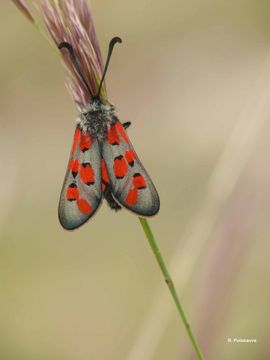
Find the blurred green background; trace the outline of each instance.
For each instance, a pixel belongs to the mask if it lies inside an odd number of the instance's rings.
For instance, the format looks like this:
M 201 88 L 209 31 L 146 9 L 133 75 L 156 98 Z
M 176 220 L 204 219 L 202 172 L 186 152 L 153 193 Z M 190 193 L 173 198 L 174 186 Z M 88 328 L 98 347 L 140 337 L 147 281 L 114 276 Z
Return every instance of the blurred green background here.
M 94 1 L 90 2 L 104 55 L 111 36 L 120 35 L 124 43 L 116 49 L 107 78 L 109 100 L 117 106 L 122 121 L 133 121 L 128 132 L 135 148 L 154 181 L 161 197 L 161 212 L 150 222 L 162 252 L 176 281 L 177 288 L 195 333 L 207 360 L 270 359 L 269 333 L 270 327 L 269 251 L 270 181 L 269 153 L 270 149 L 270 2 L 265 0 L 180 0 Z M 0 360 L 194 360 L 193 351 L 136 216 L 124 210 L 117 214 L 109 210 L 105 202 L 95 217 L 78 231 L 66 232 L 59 225 L 57 215 L 58 200 L 69 155 L 77 111 L 64 86 L 65 75 L 58 57 L 10 1 L 2 1 L 0 5 L 0 155 L 1 173 L 0 246 Z M 247 338 L 258 340 L 255 344 L 228 343 L 228 338 Z

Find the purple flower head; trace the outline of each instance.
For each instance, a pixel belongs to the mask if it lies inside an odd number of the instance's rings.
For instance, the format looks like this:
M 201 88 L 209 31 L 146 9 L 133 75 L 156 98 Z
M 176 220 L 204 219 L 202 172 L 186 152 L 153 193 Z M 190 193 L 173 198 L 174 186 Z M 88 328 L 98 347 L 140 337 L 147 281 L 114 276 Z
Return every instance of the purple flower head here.
M 112 53 L 114 47 L 116 43 L 120 43 L 123 41 L 118 37 L 112 38 L 110 42 L 105 67 L 103 64 L 99 43 L 96 34 L 91 13 L 86 0 L 32 0 L 32 4 L 38 9 L 47 29 L 45 34 L 43 29 L 30 11 L 28 5 L 25 0 L 12 0 L 24 14 L 29 19 L 53 47 L 54 45 L 48 37 L 47 31 L 60 51 L 66 70 L 69 89 L 79 109 L 84 110 L 85 106 L 95 99 L 107 100 L 106 88 L 104 80 Z
M 85 0 L 40 0 L 39 6 L 47 28 L 57 47 L 61 42 L 68 42 L 73 48 L 85 79 L 90 89 L 92 94 L 97 94 L 100 82 L 104 69 L 99 43 L 96 34 L 91 13 Z M 67 71 L 68 85 L 72 95 L 79 108 L 81 108 L 91 101 L 92 97 L 83 82 L 81 78 L 76 70 L 67 50 L 62 49 L 61 54 Z M 101 97 L 106 98 L 106 91 L 104 82 L 101 91 Z

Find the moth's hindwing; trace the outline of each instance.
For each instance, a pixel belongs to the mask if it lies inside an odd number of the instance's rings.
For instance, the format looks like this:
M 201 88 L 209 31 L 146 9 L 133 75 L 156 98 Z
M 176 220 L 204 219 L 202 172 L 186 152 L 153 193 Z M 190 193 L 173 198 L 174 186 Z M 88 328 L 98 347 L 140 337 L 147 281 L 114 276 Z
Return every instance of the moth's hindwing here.
M 149 176 L 144 168 L 135 152 L 131 143 L 121 123 L 117 120 L 114 124 L 110 125 L 108 132 L 107 139 L 101 143 L 101 152 L 107 168 L 113 194 L 117 201 L 130 210 L 139 215 L 146 216 L 150 216 L 154 215 L 159 211 L 160 203 L 158 194 Z
M 74 136 L 73 144 L 67 171 L 64 182 L 60 198 L 58 215 L 61 225 L 66 229 L 71 230 L 77 228 L 86 222 L 96 211 L 101 201 L 102 196 L 101 183 L 101 158 L 100 147 L 97 139 L 93 139 L 86 133 L 81 130 L 77 126 Z

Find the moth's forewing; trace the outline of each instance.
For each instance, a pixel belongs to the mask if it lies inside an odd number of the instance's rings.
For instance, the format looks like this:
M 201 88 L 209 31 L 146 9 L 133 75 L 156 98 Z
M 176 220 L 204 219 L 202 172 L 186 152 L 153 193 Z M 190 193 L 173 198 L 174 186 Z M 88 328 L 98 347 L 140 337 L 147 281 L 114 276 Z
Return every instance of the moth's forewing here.
M 72 148 L 67 171 L 60 197 L 58 213 L 60 223 L 65 229 L 72 230 L 77 228 L 86 222 L 90 218 L 91 218 L 97 209 L 101 201 L 102 196 L 101 183 L 101 154 L 99 144 L 97 140 L 90 137 L 88 133 L 84 132 L 77 126 L 74 136 Z
M 109 127 L 107 139 L 101 143 L 101 149 L 102 157 L 105 161 L 114 197 L 125 207 L 137 214 L 143 216 L 153 216 L 159 211 L 160 203 L 159 197 L 154 185 L 135 152 L 131 143 L 121 123 L 118 120 Z

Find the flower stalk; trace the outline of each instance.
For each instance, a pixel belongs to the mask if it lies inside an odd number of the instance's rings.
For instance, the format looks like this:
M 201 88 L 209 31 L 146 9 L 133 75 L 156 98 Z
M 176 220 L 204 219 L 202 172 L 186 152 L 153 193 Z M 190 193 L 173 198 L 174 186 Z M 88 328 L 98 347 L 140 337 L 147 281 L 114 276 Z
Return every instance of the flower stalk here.
M 139 217 L 139 220 L 152 250 L 155 257 L 162 272 L 163 276 L 171 294 L 179 314 L 193 347 L 196 354 L 198 360 L 204 360 L 203 355 L 197 342 L 191 328 L 176 291 L 174 283 L 161 254 L 160 250 L 155 240 L 154 236 L 147 220 L 144 218 Z

